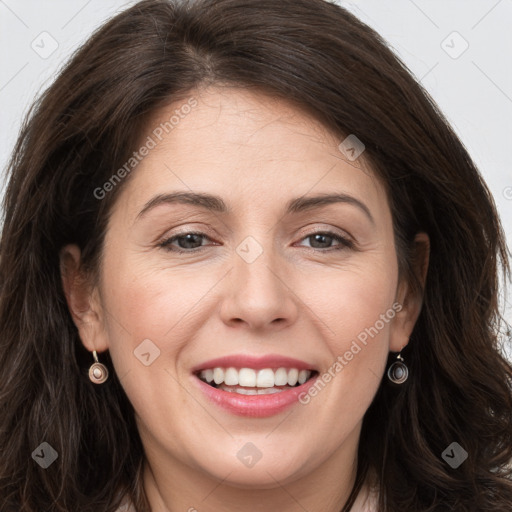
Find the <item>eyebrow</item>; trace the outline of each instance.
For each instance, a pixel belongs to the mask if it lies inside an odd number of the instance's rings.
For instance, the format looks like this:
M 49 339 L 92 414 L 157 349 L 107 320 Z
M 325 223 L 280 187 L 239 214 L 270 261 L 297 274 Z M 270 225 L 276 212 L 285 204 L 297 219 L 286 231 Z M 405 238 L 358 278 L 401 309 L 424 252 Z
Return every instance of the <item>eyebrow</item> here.
M 137 216 L 137 220 L 154 208 L 163 204 L 190 204 L 194 206 L 198 206 L 210 211 L 217 213 L 229 213 L 233 210 L 225 203 L 221 197 L 204 193 L 188 192 L 175 192 L 173 193 L 159 194 L 148 201 L 144 206 Z M 303 196 L 290 200 L 286 205 L 285 210 L 285 214 L 294 213 L 298 213 L 314 209 L 331 204 L 338 203 L 343 203 L 352 205 L 360 209 L 369 219 L 375 225 L 375 221 L 368 207 L 360 200 L 352 196 L 342 193 L 336 193 L 334 194 L 322 194 L 311 196 Z

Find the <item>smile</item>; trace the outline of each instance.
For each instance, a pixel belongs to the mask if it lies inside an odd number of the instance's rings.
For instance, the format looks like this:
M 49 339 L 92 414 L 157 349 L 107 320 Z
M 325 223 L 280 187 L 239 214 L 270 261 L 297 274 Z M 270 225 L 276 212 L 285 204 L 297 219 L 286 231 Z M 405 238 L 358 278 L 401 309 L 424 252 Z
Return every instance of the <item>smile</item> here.
M 217 366 L 197 371 L 192 374 L 193 381 L 208 401 L 215 407 L 219 407 L 226 412 L 239 416 L 258 418 L 269 417 L 280 413 L 291 407 L 300 405 L 299 397 L 309 389 L 315 382 L 319 375 L 319 371 L 284 367 L 259 369 L 244 367 L 238 368 Z
M 296 368 L 284 368 L 286 367 L 255 369 L 252 368 L 218 367 L 203 370 L 199 372 L 198 377 L 204 382 L 217 389 L 229 392 L 247 395 L 262 395 L 279 393 L 303 384 L 309 380 L 317 372 L 314 370 L 300 370 Z

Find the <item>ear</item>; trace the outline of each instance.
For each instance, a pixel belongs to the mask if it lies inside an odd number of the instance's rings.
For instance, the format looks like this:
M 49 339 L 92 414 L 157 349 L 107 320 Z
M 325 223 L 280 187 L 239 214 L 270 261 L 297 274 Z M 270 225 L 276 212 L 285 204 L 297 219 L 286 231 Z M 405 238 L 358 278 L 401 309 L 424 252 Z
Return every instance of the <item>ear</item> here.
M 101 352 L 108 349 L 108 339 L 105 328 L 99 293 L 97 289 L 91 285 L 90 280 L 83 272 L 81 268 L 81 251 L 77 245 L 67 245 L 60 250 L 60 263 L 61 277 L 69 311 L 78 330 L 82 342 L 87 350 Z
M 430 250 L 430 239 L 426 233 L 420 232 L 416 236 L 413 242 L 411 267 L 420 285 L 415 288 L 404 276 L 399 283 L 396 296 L 396 303 L 400 304 L 401 308 L 396 315 L 392 324 L 390 342 L 390 350 L 393 352 L 398 352 L 407 345 L 411 334 L 421 311 L 423 300 L 423 293 L 425 286 L 429 262 Z

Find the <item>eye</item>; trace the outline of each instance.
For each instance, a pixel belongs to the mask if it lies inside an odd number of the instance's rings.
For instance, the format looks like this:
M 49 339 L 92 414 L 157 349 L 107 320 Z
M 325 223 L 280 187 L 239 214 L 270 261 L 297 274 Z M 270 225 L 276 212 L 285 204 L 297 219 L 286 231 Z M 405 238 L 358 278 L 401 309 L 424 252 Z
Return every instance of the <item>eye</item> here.
M 333 232 L 325 231 L 327 232 L 318 232 L 310 234 L 303 238 L 302 240 L 310 239 L 311 241 L 309 247 L 315 250 L 320 250 L 324 249 L 331 250 L 341 250 L 347 248 L 353 248 L 354 244 L 351 240 Z M 334 242 L 338 242 L 338 245 L 333 247 L 332 244 Z
M 205 239 L 212 241 L 206 234 L 199 232 L 185 232 L 173 236 L 159 243 L 158 246 L 169 252 L 186 253 L 196 252 L 205 247 L 202 243 Z M 306 236 L 302 240 L 312 239 L 309 247 L 314 250 L 339 250 L 347 248 L 353 248 L 354 244 L 351 240 L 333 232 L 326 231 L 313 233 Z M 332 246 L 332 242 L 337 242 L 337 245 Z
M 166 250 L 180 253 L 191 252 L 195 252 L 199 250 L 204 246 L 201 243 L 203 239 L 211 240 L 206 234 L 199 232 L 187 232 L 185 233 L 178 234 L 159 243 L 158 245 Z M 175 241 L 179 246 L 173 245 Z

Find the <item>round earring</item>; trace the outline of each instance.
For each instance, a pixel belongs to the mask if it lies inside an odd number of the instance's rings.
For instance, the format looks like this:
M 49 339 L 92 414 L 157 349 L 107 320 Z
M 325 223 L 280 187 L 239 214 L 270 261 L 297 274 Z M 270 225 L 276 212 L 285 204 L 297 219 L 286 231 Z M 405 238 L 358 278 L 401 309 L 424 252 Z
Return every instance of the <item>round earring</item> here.
M 108 370 L 105 365 L 99 362 L 97 352 L 93 350 L 93 357 L 95 361 L 89 368 L 89 377 L 92 382 L 96 384 L 101 384 L 105 382 L 108 378 L 109 374 Z
M 390 366 L 387 373 L 389 380 L 395 384 L 402 384 L 408 379 L 409 371 L 400 353 L 399 353 L 397 357 L 397 361 L 393 362 Z

